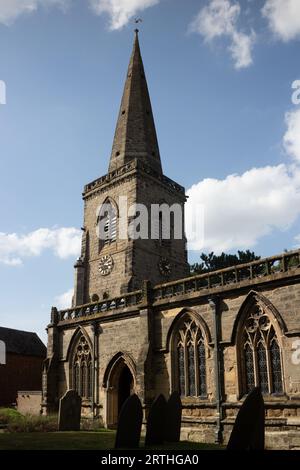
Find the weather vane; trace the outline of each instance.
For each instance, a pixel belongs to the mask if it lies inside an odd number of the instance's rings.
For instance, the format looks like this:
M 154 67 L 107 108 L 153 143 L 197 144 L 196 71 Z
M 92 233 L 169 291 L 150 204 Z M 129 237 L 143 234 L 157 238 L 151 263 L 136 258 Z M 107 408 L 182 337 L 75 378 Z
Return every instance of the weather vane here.
M 138 24 L 143 22 L 142 18 L 138 17 L 137 16 L 134 20 L 134 22 L 137 26 Z M 137 29 L 135 29 L 135 33 L 137 33 L 140 31 Z

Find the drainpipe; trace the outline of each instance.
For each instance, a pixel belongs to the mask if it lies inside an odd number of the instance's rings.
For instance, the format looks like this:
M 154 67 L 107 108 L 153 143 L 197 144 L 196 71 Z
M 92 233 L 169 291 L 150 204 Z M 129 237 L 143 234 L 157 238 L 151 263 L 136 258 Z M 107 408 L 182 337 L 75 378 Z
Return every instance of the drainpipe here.
M 213 316 L 213 324 L 214 346 L 214 364 L 215 386 L 216 412 L 217 411 L 216 425 L 215 436 L 215 443 L 221 444 L 223 440 L 222 425 L 222 421 L 223 415 L 222 408 L 223 394 L 221 366 L 222 356 L 220 345 L 221 333 L 220 322 L 221 318 L 219 310 L 220 300 L 218 296 L 213 296 L 208 299 L 209 304 L 212 310 Z

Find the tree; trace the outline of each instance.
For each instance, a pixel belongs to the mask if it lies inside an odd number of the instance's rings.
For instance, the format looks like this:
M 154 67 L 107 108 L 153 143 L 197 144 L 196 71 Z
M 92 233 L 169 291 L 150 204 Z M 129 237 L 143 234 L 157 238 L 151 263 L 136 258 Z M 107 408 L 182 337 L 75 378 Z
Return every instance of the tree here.
M 257 256 L 254 252 L 248 251 L 238 251 L 237 254 L 228 254 L 223 252 L 219 255 L 215 255 L 214 252 L 209 253 L 208 255 L 204 253 L 201 254 L 200 258 L 202 262 L 191 265 L 191 274 L 200 274 L 209 272 L 245 263 L 248 263 L 252 261 L 259 260 L 261 256 Z

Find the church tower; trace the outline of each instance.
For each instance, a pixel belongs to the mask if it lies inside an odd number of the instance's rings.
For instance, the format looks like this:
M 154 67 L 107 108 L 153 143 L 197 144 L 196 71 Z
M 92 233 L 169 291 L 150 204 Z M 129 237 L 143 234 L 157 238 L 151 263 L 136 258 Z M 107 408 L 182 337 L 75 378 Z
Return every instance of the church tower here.
M 136 30 L 133 49 L 129 65 L 114 137 L 108 173 L 85 186 L 83 195 L 84 205 L 84 218 L 81 256 L 75 264 L 75 278 L 74 305 L 78 305 L 120 295 L 124 293 L 140 289 L 143 281 L 148 280 L 154 285 L 188 276 L 188 268 L 184 227 L 184 206 L 186 199 L 184 188 L 168 178 L 163 174 L 152 108 L 139 45 L 138 30 Z M 176 231 L 176 224 L 183 228 L 180 236 Z

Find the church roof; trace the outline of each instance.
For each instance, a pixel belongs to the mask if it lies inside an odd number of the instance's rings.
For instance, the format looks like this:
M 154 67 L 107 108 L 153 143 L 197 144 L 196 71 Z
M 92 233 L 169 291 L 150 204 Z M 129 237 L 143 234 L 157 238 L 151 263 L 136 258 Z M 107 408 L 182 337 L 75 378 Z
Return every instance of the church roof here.
M 133 49 L 129 65 L 122 99 L 116 127 L 109 168 L 109 171 L 114 171 L 135 158 L 139 159 L 159 173 L 162 172 L 159 149 L 149 93 L 140 50 L 138 35 L 138 29 L 136 31 Z
M 6 347 L 6 353 L 12 353 L 22 355 L 26 355 L 42 357 L 46 357 L 46 347 L 40 339 L 37 334 L 33 332 L 29 332 L 18 330 L 2 327 L 0 327 L 0 339 L 5 343 Z

